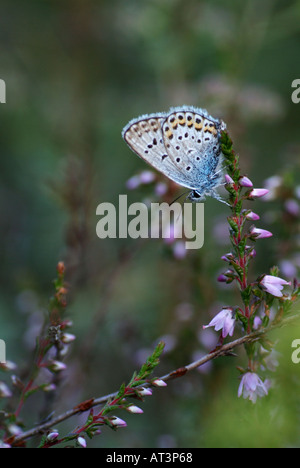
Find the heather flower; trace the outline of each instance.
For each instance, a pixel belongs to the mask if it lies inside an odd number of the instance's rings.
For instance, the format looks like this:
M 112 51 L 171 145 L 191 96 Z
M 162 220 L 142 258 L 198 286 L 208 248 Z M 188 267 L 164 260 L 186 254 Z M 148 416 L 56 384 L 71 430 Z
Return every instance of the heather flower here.
M 259 316 L 255 316 L 253 323 L 253 329 L 256 330 L 260 328 L 262 324 L 262 321 L 260 317 Z
M 126 410 L 131 413 L 136 414 L 142 414 L 143 412 L 143 410 L 139 407 L 135 405 L 131 405 L 127 407 Z
M 218 276 L 217 281 L 222 283 L 226 283 L 227 281 L 227 277 L 223 274 L 222 274 Z
M 4 382 L 0 382 L 0 398 L 8 398 L 12 396 L 12 393 L 8 387 Z
M 276 297 L 282 297 L 283 295 L 281 291 L 286 285 L 291 285 L 291 283 L 284 280 L 284 279 L 274 276 L 269 275 L 265 275 L 261 281 L 260 280 L 260 284 L 264 289 L 265 291 L 272 295 Z
M 268 194 L 269 192 L 269 190 L 268 189 L 264 189 L 258 188 L 260 189 L 254 189 L 249 193 L 249 197 L 252 198 L 259 198 L 264 196 Z
M 126 185 L 127 189 L 132 190 L 136 189 L 137 188 L 140 186 L 140 177 L 137 175 L 133 176 L 126 182 Z
M 10 445 L 6 443 L 1 440 L 0 441 L 0 449 L 3 448 L 11 448 L 11 446 Z
M 148 170 L 141 172 L 141 173 L 139 177 L 141 184 L 148 184 L 154 181 L 156 176 L 155 175 L 152 171 L 149 171 Z
M 240 179 L 240 181 L 239 182 L 241 186 L 246 187 L 251 187 L 249 188 L 253 187 L 253 183 L 252 182 L 248 177 L 244 176 Z
M 52 432 L 47 435 L 47 440 L 51 442 L 57 439 L 59 435 L 60 434 L 56 431 L 54 431 Z
M 182 241 L 177 241 L 179 242 L 175 242 L 173 246 L 173 254 L 176 259 L 180 260 L 186 257 L 187 253 L 187 251 L 185 247 L 185 243 Z
M 260 378 L 256 373 L 250 372 L 246 372 L 243 376 L 240 383 L 238 391 L 238 396 L 239 398 L 242 394 L 244 399 L 250 398 L 248 399 L 254 403 L 255 403 L 258 397 L 262 397 L 268 394 L 268 390 Z
M 232 178 L 227 174 L 225 176 L 225 180 L 227 184 L 234 184 L 234 182 Z
M 155 386 L 159 387 L 163 387 L 167 386 L 167 383 L 161 379 L 156 379 L 152 381 L 152 384 Z
M 139 395 L 142 396 L 151 396 L 152 394 L 152 390 L 149 388 L 141 388 L 143 389 L 139 390 Z
M 126 427 L 127 425 L 127 423 L 123 420 L 122 419 L 117 417 L 113 417 L 110 421 L 111 422 L 113 426 L 118 427 Z
M 50 371 L 55 373 L 60 372 L 66 369 L 67 367 L 63 362 L 55 360 L 52 360 L 47 367 Z
M 222 330 L 222 336 L 224 339 L 227 335 L 232 336 L 234 331 L 235 322 L 235 318 L 233 316 L 233 310 L 230 308 L 225 308 L 215 316 L 209 324 L 205 326 L 203 326 L 204 329 L 210 327 L 214 327 L 216 331 Z
M 158 182 L 155 186 L 155 193 L 157 196 L 161 196 L 165 195 L 168 190 L 168 185 L 163 182 Z
M 77 439 L 77 443 L 80 447 L 85 448 L 87 447 L 87 444 L 85 438 L 81 436 L 80 435 Z
M 251 235 L 255 235 L 255 236 L 257 239 L 262 238 L 260 239 L 265 238 L 271 237 L 274 235 L 271 232 L 263 229 L 258 229 L 260 228 L 253 227 L 250 233 Z
M 299 205 L 297 201 L 293 199 L 290 199 L 286 201 L 284 205 L 286 211 L 291 215 L 295 217 L 298 217 L 300 213 L 300 209 Z
M 14 362 L 6 360 L 8 361 L 0 363 L 0 369 L 4 371 L 12 371 L 16 369 L 17 367 L 17 366 Z
M 68 344 L 72 342 L 76 339 L 76 336 L 73 334 L 68 333 L 64 333 L 61 338 L 61 340 L 64 344 Z
M 247 219 L 253 221 L 259 220 L 260 218 L 261 217 L 257 214 L 251 211 L 247 213 L 246 216 Z
M 281 177 L 279 176 L 272 176 L 265 180 L 264 185 L 267 190 L 268 188 L 268 193 L 266 198 L 265 199 L 266 201 L 270 201 L 275 199 L 277 195 L 277 193 L 283 182 Z

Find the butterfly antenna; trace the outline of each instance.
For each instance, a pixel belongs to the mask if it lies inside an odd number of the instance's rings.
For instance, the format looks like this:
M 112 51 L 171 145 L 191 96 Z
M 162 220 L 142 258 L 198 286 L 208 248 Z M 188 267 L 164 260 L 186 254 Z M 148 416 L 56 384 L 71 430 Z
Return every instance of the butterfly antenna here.
M 187 191 L 181 194 L 175 199 L 171 202 L 169 206 L 170 206 L 177 201 L 182 197 L 187 194 L 191 192 L 189 191 Z

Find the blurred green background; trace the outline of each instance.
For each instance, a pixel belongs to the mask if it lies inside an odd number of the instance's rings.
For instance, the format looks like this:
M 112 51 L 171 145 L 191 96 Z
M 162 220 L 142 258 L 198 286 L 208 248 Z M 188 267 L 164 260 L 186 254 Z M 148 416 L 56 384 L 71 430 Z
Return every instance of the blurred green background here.
M 292 80 L 299 78 L 300 0 L 227 0 L 116 0 L 14 1 L 2 0 L 0 19 L 0 78 L 6 81 L 7 103 L 0 105 L 0 216 L 1 236 L 0 337 L 7 343 L 7 358 L 16 362 L 25 374 L 47 305 L 58 260 L 65 260 L 70 291 L 68 311 L 77 339 L 66 358 L 68 370 L 56 404 L 57 413 L 69 409 L 84 399 L 116 391 L 123 381 L 127 382 L 160 338 L 167 342 L 158 376 L 186 364 L 215 346 L 217 336 L 201 329 L 222 306 L 239 304 L 239 297 L 234 288 L 217 286 L 216 277 L 225 269 L 220 257 L 229 250 L 226 222 L 227 207 L 210 198 L 205 205 L 205 246 L 180 260 L 174 257 L 172 249 L 161 241 L 101 240 L 96 237 L 96 206 L 102 202 L 117 203 L 119 194 L 127 194 L 132 202 L 153 196 L 152 185 L 129 193 L 125 183 L 131 176 L 147 168 L 145 163 L 129 150 L 121 137 L 121 130 L 129 120 L 142 114 L 168 110 L 172 106 L 187 104 L 205 108 L 213 115 L 225 121 L 241 159 L 241 168 L 260 188 L 267 177 L 283 174 L 289 186 L 299 185 L 299 106 L 291 102 Z M 264 447 L 298 446 L 300 442 L 299 367 L 291 362 L 291 341 L 300 337 L 300 325 L 275 332 L 272 337 L 278 344 L 280 365 L 275 375 L 277 384 L 268 397 L 254 405 L 237 397 L 238 379 L 237 365 L 246 365 L 246 357 L 241 349 L 237 358 L 221 358 L 201 372 L 195 372 L 156 391 L 143 405 L 144 415 L 117 414 L 128 422 L 128 427 L 114 433 L 107 428 L 89 444 L 95 447 Z M 274 237 L 257 244 L 258 255 L 251 272 L 252 280 L 280 261 L 293 259 L 299 250 L 299 219 L 286 218 L 283 199 L 268 203 L 257 201 L 252 208 L 262 216 L 258 227 L 274 230 Z M 28 427 L 38 421 L 44 398 L 34 396 L 27 404 L 22 415 Z M 62 432 L 71 430 L 79 422 L 74 419 L 60 426 Z

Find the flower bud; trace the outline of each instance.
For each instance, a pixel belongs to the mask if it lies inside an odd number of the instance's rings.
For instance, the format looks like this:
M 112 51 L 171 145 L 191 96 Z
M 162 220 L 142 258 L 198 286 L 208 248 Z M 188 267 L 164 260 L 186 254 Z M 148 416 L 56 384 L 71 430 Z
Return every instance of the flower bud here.
M 249 188 L 253 187 L 253 183 L 252 182 L 248 177 L 244 176 L 239 180 L 240 185 L 244 187 L 249 187 Z
M 86 448 L 87 446 L 87 444 L 85 438 L 81 436 L 80 435 L 77 439 L 77 442 L 78 446 L 83 447 L 81 448 Z
M 127 407 L 126 410 L 131 413 L 136 414 L 142 414 L 143 412 L 143 410 L 137 406 L 135 405 L 131 405 Z

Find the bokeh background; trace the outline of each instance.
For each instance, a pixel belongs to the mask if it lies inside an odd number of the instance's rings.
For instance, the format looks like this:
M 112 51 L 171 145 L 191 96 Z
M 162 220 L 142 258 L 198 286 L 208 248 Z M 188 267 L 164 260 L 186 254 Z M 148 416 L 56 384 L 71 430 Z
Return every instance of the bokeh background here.
M 7 87 L 6 104 L 0 104 L 0 226 L 1 231 L 0 336 L 7 343 L 7 358 L 18 364 L 17 374 L 26 376 L 37 336 L 51 295 L 58 261 L 65 260 L 70 291 L 67 316 L 74 322 L 71 330 L 77 337 L 64 361 L 69 365 L 54 406 L 57 413 L 69 409 L 84 399 L 112 392 L 129 379 L 161 338 L 167 343 L 157 375 L 162 375 L 208 352 L 216 344 L 217 334 L 201 329 L 222 306 L 240 304 L 236 289 L 218 285 L 216 278 L 225 269 L 220 257 L 230 250 L 226 227 L 227 207 L 210 199 L 205 205 L 205 244 L 201 250 L 182 255 L 170 244 L 157 240 L 141 242 L 128 239 L 98 239 L 96 235 L 96 206 L 102 202 L 118 203 L 119 194 L 128 194 L 130 202 L 159 198 L 155 193 L 155 184 L 146 184 L 131 192 L 125 184 L 132 176 L 148 168 L 126 145 L 121 137 L 121 129 L 133 117 L 184 104 L 207 108 L 210 113 L 225 120 L 241 160 L 242 170 L 261 188 L 271 176 L 272 194 L 269 201 L 256 201 L 254 210 L 261 215 L 260 227 L 274 231 L 274 238 L 257 243 L 257 258 L 251 272 L 253 279 L 279 262 L 282 276 L 290 279 L 299 273 L 299 154 L 299 106 L 291 102 L 292 80 L 299 78 L 300 4 L 299 0 L 205 0 L 116 0 L 14 1 L 2 0 L 0 19 L 0 74 Z M 300 367 L 291 362 L 291 341 L 300 337 L 300 326 L 275 331 L 270 338 L 277 343 L 279 366 L 274 376 L 276 385 L 267 398 L 255 405 L 237 398 L 238 378 L 237 365 L 246 365 L 245 354 L 239 349 L 237 358 L 223 358 L 158 390 L 142 404 L 144 415 L 117 414 L 128 422 L 128 427 L 115 433 L 107 428 L 89 444 L 94 447 L 267 447 L 296 446 L 300 444 Z M 43 402 L 43 396 L 34 396 L 27 403 L 22 414 L 27 428 L 38 421 Z M 74 418 L 59 427 L 62 432 L 71 430 L 80 422 Z

